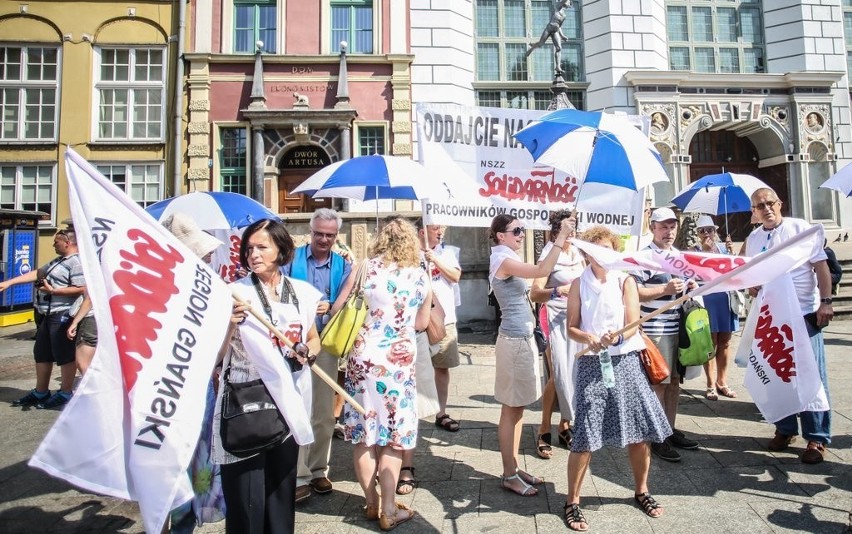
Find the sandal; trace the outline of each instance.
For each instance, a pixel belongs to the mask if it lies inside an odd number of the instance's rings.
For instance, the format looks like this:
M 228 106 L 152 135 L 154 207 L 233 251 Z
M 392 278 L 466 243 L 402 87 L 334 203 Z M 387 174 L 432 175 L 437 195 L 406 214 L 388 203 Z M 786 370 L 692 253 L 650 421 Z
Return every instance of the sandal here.
M 718 400 L 718 395 L 715 388 L 711 387 L 708 387 L 705 393 L 705 398 L 708 400 L 714 401 Z
M 439 417 L 436 417 L 435 424 L 437 427 L 441 428 L 446 431 L 453 432 L 459 431 L 460 426 L 458 421 L 454 420 L 448 414 L 444 414 Z
M 506 490 L 525 497 L 534 496 L 538 495 L 538 490 L 528 483 L 521 477 L 519 472 L 509 477 L 501 477 L 501 487 Z M 508 485 L 509 481 L 517 480 L 523 486 L 520 490 Z
M 552 459 L 553 453 L 551 443 L 551 433 L 545 433 L 538 435 L 537 440 L 537 452 L 539 457 L 545 459 Z
M 379 520 L 379 526 L 382 531 L 389 531 L 393 529 L 397 526 L 408 521 L 416 516 L 416 512 L 401 503 L 395 503 L 396 509 L 393 517 L 390 517 L 383 512 L 380 513 Z M 405 516 L 400 519 L 399 515 L 400 512 L 407 512 Z
M 407 480 L 399 479 L 396 488 L 396 494 L 401 495 L 407 495 L 411 493 L 415 488 L 417 483 L 414 477 L 415 467 L 402 467 L 400 470 L 400 475 L 404 471 L 410 471 L 412 478 Z
M 560 445 L 564 445 L 569 450 L 573 439 L 573 429 L 570 427 L 566 429 L 558 432 L 558 440 Z
M 652 518 L 657 518 L 663 516 L 663 507 L 652 497 L 650 493 L 646 492 L 639 494 L 635 494 L 634 499 L 648 516 Z
M 537 477 L 517 468 L 516 469 L 516 475 L 519 475 L 522 480 L 526 483 L 534 486 L 543 484 L 545 479 Z
M 582 512 L 578 503 L 565 503 L 563 507 L 563 516 L 569 529 L 576 531 L 584 532 L 589 530 L 589 525 Z M 584 525 L 583 527 L 577 526 L 571 526 L 579 523 Z
M 728 386 L 721 386 L 718 384 L 716 384 L 716 388 L 719 394 L 728 398 L 737 398 L 737 393 Z

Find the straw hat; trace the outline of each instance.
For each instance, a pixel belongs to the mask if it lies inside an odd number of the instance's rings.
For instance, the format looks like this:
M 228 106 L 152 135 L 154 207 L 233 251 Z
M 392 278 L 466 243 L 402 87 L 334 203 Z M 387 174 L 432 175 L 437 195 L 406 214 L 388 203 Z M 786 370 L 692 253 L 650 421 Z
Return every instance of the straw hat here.
M 201 230 L 193 219 L 188 215 L 181 213 L 175 213 L 160 222 L 161 224 L 173 234 L 184 244 L 194 252 L 199 258 L 203 258 L 225 243 L 211 235 Z
M 696 228 L 714 227 L 714 229 L 718 229 L 718 226 L 714 224 L 714 222 L 711 216 L 706 214 L 701 214 L 698 219 L 696 224 Z

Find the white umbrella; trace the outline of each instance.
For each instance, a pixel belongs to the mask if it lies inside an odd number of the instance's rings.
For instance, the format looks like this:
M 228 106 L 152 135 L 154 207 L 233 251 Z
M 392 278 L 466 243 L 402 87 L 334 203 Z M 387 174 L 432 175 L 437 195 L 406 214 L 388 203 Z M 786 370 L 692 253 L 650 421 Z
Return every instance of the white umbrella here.
M 852 164 L 846 166 L 828 179 L 821 185 L 818 187 L 822 188 L 835 190 L 841 193 L 847 197 L 852 196 Z

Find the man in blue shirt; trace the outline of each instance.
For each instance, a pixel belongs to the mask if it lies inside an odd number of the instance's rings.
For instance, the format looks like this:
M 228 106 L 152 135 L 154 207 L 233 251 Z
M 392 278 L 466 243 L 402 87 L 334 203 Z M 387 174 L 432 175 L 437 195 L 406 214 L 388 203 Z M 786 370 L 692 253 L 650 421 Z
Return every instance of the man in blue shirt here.
M 282 269 L 285 275 L 310 283 L 324 295 L 317 307 L 315 322 L 320 334 L 331 317 L 331 308 L 338 299 L 341 306 L 351 290 L 354 281 L 351 275 L 352 265 L 350 261 L 332 250 L 342 224 L 342 219 L 336 211 L 326 208 L 315 210 L 310 221 L 311 236 L 310 243 L 297 248 L 292 262 Z M 296 501 L 301 501 L 310 497 L 312 490 L 319 494 L 331 493 L 333 486 L 328 477 L 328 467 L 335 420 L 333 414 L 334 390 L 320 381 L 314 380 L 312 390 L 312 410 L 311 421 L 315 442 L 300 449 Z M 315 364 L 330 376 L 337 376 L 339 359 L 321 350 Z

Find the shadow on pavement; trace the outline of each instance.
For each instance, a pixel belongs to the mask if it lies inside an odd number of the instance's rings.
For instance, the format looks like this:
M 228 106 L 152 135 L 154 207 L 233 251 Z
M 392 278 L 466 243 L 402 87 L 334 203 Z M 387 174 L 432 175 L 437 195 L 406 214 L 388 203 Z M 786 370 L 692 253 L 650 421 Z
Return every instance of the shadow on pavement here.
M 8 534 L 25 533 L 31 533 L 34 525 L 39 525 L 42 532 L 115 532 L 133 524 L 133 521 L 118 515 L 97 515 L 106 508 L 102 503 L 96 500 L 89 500 L 63 510 L 53 512 L 49 512 L 35 506 L 21 506 L 9 509 L 0 514 L 0 522 L 3 526 L 3 532 Z M 76 516 L 73 520 L 67 517 Z

